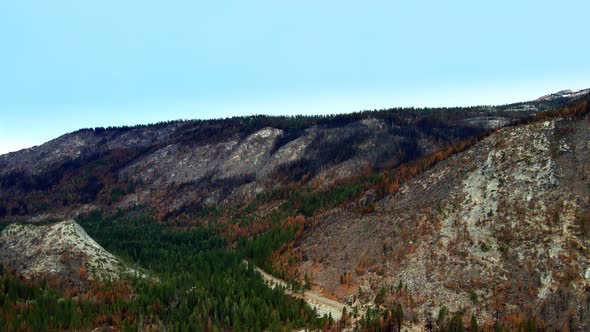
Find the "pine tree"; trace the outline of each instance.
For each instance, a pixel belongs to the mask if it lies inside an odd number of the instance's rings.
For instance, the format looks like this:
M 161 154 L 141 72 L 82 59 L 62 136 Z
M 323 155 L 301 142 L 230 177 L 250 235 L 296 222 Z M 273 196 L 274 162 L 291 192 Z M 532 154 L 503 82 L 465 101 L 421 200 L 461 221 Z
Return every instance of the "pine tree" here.
M 471 326 L 470 331 L 473 332 L 478 332 L 479 330 L 479 328 L 476 316 L 474 315 L 476 314 L 472 314 L 471 321 Z
M 401 331 L 404 316 L 403 309 L 401 303 L 396 303 L 394 306 L 392 313 L 394 321 L 396 325 L 397 329 L 397 331 Z

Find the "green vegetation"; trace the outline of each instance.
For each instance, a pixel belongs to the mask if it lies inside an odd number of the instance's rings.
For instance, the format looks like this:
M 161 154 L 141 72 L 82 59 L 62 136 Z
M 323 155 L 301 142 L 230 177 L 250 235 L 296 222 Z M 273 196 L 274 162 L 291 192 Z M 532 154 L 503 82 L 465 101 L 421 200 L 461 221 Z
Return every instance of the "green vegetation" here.
M 44 282 L 26 282 L 3 272 L 0 296 L 0 330 L 58 330 L 84 328 L 89 329 L 99 326 L 115 325 L 126 330 L 138 330 L 149 326 L 157 331 L 165 328 L 184 331 L 219 330 L 230 328 L 234 331 L 254 331 L 269 330 L 273 331 L 298 327 L 322 327 L 327 323 L 327 318 L 317 318 L 316 313 L 301 300 L 287 297 L 280 288 L 270 289 L 253 269 L 244 264 L 238 254 L 227 250 L 225 241 L 210 230 L 204 228 L 172 231 L 148 217 L 125 218 L 120 216 L 112 218 L 106 217 L 99 213 L 93 213 L 79 220 L 89 235 L 111 252 L 132 263 L 148 269 L 150 277 L 108 285 L 94 285 L 88 296 L 81 296 L 75 300 L 46 287 Z
M 344 185 L 337 186 L 327 191 L 314 191 L 311 187 L 306 187 L 296 190 L 287 201 L 284 207 L 288 210 L 294 210 L 307 217 L 313 216 L 318 210 L 337 206 L 357 196 L 365 186 L 363 182 L 358 182 Z
M 55 291 L 47 287 L 46 282 L 34 283 L 26 282 L 2 271 L 0 275 L 0 329 L 4 331 L 16 331 L 20 329 L 35 331 L 54 331 L 66 329 L 77 329 L 85 325 L 91 326 L 88 317 L 81 315 L 90 311 L 99 312 L 98 304 L 87 301 L 80 301 L 76 302 L 70 298 L 63 298 Z
M 355 206 L 361 211 L 371 211 L 373 201 L 396 192 L 402 184 L 449 156 L 475 144 L 478 136 L 468 128 L 453 129 L 452 122 L 434 123 L 442 110 L 426 114 L 433 118 L 414 119 L 414 110 L 401 114 L 376 111 L 372 114 L 392 125 L 403 120 L 410 126 L 403 135 L 414 138 L 416 129 L 441 136 L 442 142 L 455 144 L 420 158 L 412 145 L 405 146 L 403 162 L 389 164 L 378 158 L 374 167 L 326 190 L 318 190 L 305 182 L 318 170 L 332 162 L 345 160 L 351 156 L 352 138 L 333 142 L 327 136 L 317 141 L 317 149 L 308 153 L 316 163 L 309 167 L 310 158 L 285 167 L 283 186 L 272 192 L 263 194 L 239 208 L 199 207 L 195 213 L 158 216 L 159 220 L 179 228 L 174 231 L 150 217 L 142 216 L 130 218 L 118 215 L 111 218 L 95 212 L 78 221 L 97 242 L 132 265 L 144 269 L 149 277 L 105 284 L 93 283 L 88 291 L 49 287 L 44 280 L 27 281 L 0 270 L 0 330 L 72 330 L 114 325 L 125 330 L 161 329 L 187 331 L 216 330 L 251 331 L 325 327 L 331 323 L 327 317 L 321 318 L 302 301 L 285 296 L 282 289 L 269 289 L 251 266 L 243 263 L 244 258 L 299 287 L 296 275 L 285 270 L 295 266 L 289 247 L 318 213 L 339 206 Z M 59 207 L 80 203 L 99 202 L 107 206 L 127 194 L 133 193 L 140 184 L 119 180 L 114 173 L 150 149 L 142 150 L 117 150 L 71 162 L 47 176 L 27 177 L 22 174 L 9 174 L 0 179 L 2 184 L 33 193 L 20 202 L 5 194 L 0 207 L 0 216 L 14 216 L 44 209 L 51 205 Z M 313 124 L 334 127 L 351 124 L 367 114 L 357 114 L 349 116 L 303 119 L 253 118 L 233 119 L 238 125 L 231 126 L 224 122 L 186 123 L 186 131 L 173 139 L 189 144 L 221 140 L 235 134 L 245 135 L 264 126 L 280 127 L 287 132 L 274 149 L 302 134 L 304 128 Z M 401 304 L 395 304 L 389 310 L 369 309 L 359 321 L 360 329 L 400 329 L 405 316 Z M 439 331 L 464 331 L 463 313 L 451 313 L 443 306 L 435 323 Z M 537 120 L 561 116 L 581 116 L 589 112 L 588 103 L 537 116 Z M 581 212 L 575 219 L 581 233 L 590 234 L 590 218 Z M 387 291 L 383 287 L 373 300 L 387 307 Z M 534 331 L 535 322 L 531 320 L 517 326 Z M 473 315 L 468 326 L 475 331 L 480 326 Z M 474 305 L 480 303 L 477 294 L 473 291 L 468 295 Z M 258 214 L 266 205 L 272 206 L 272 212 Z M 501 244 L 499 249 L 505 256 L 510 249 Z M 490 249 L 483 241 L 480 246 L 484 253 Z M 361 194 L 369 192 L 375 196 L 366 199 Z M 272 175 L 282 181 L 280 172 Z M 457 112 L 452 119 L 465 116 Z M 306 274 L 305 285 L 312 283 Z M 35 202 L 30 208 L 26 201 Z M 7 223 L 0 223 L 1 231 Z M 447 130 L 443 136 L 438 130 Z M 128 215 L 138 214 L 131 210 Z
M 285 244 L 295 239 L 295 231 L 294 226 L 281 227 L 280 225 L 275 225 L 269 230 L 250 240 L 243 238 L 240 242 L 240 247 L 245 256 L 250 258 L 254 264 L 268 271 L 274 270 L 269 259 L 274 252 L 279 249 Z
M 359 194 L 370 183 L 375 181 L 374 177 L 364 177 L 353 182 L 336 186 L 326 191 L 317 191 L 307 185 L 292 191 L 288 189 L 280 189 L 273 192 L 260 195 L 253 201 L 238 210 L 231 211 L 229 219 L 234 223 L 238 223 L 244 227 L 255 224 L 260 225 L 268 225 L 265 230 L 251 236 L 238 236 L 237 245 L 241 254 L 256 265 L 289 282 L 295 287 L 303 286 L 299 282 L 283 271 L 276 269 L 273 263 L 272 256 L 285 246 L 295 240 L 298 234 L 305 226 L 305 217 L 311 217 L 319 210 L 332 208 L 349 201 Z M 285 200 L 277 209 L 265 216 L 263 220 L 253 218 L 253 212 L 263 205 L 274 201 Z
M 401 331 L 404 323 L 404 312 L 401 303 L 394 303 L 392 307 L 388 309 L 370 308 L 367 309 L 365 314 L 359 321 L 359 326 L 362 331 Z

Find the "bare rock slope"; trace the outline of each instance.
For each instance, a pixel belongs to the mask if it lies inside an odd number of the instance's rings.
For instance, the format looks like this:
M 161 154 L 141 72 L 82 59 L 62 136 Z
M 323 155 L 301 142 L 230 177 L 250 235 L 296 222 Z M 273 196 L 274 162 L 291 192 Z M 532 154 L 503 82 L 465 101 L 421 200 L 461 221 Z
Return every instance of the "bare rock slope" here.
M 500 130 L 468 150 L 443 161 L 430 170 L 402 186 L 398 192 L 381 200 L 372 214 L 345 210 L 333 210 L 323 215 L 307 232 L 299 247 L 305 260 L 300 264 L 301 272 L 311 275 L 316 286 L 325 289 L 339 298 L 359 303 L 370 303 L 403 300 L 410 313 L 422 318 L 428 312 L 435 314 L 443 304 L 452 311 L 468 309 L 485 321 L 518 312 L 541 319 L 560 329 L 566 319 L 580 320 L 577 326 L 589 328 L 588 304 L 590 285 L 590 227 L 588 215 L 590 179 L 590 118 L 580 120 L 554 120 Z M 575 308 L 573 313 L 564 312 L 568 307 Z M 383 288 L 386 299 L 378 296 Z
M 76 283 L 82 283 L 88 280 L 96 280 L 117 279 L 124 275 L 134 275 L 140 273 L 128 267 L 116 257 L 107 251 L 90 237 L 79 224 L 70 219 L 49 225 L 19 224 L 13 224 L 4 229 L 0 235 L 0 261 L 5 267 L 14 269 L 16 273 L 27 277 L 40 276 L 54 276 L 72 281 Z

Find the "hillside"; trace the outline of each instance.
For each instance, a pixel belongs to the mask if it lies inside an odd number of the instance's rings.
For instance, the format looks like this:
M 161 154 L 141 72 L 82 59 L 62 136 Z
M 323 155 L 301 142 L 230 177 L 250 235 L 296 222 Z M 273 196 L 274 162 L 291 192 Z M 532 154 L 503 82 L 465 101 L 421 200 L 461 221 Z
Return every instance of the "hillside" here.
M 527 317 L 542 320 L 549 330 L 558 329 L 566 325 L 576 330 L 590 329 L 589 306 L 590 239 L 589 235 L 590 189 L 590 116 L 581 118 L 555 119 L 500 130 L 466 151 L 451 157 L 403 185 L 394 193 L 377 202 L 374 212 L 362 213 L 348 209 L 335 209 L 316 217 L 314 225 L 306 230 L 296 249 L 301 257 L 300 272 L 311 277 L 315 286 L 357 305 L 368 303 L 386 304 L 401 300 L 406 314 L 427 321 L 429 312 L 435 318 L 443 305 L 451 312 L 461 312 L 468 318 L 473 313 L 482 321 L 506 320 L 514 329 Z
M 5 228 L 0 235 L 0 260 L 5 268 L 28 278 L 43 278 L 64 280 L 69 281 L 72 287 L 81 286 L 88 280 L 115 280 L 125 276 L 140 276 L 144 274 L 130 268 L 120 260 L 107 251 L 95 241 L 73 220 L 67 220 L 47 225 L 13 224 Z
M 257 330 L 324 329 L 396 330 L 402 327 L 455 331 L 460 324 L 478 323 L 485 331 L 497 329 L 589 330 L 590 198 L 590 120 L 589 95 L 558 93 L 554 97 L 513 105 L 448 109 L 396 109 L 321 117 L 252 117 L 199 121 L 181 121 L 145 126 L 80 130 L 34 148 L 0 156 L 0 225 L 4 228 L 0 244 L 5 292 L 20 288 L 32 289 L 29 297 L 0 298 L 5 303 L 38 301 L 40 277 L 56 272 L 74 284 L 87 280 L 93 287 L 81 298 L 97 305 L 72 300 L 70 309 L 89 317 L 79 325 L 69 324 L 67 317 L 47 324 L 57 329 L 131 326 L 135 329 Z M 347 311 L 322 317 L 303 301 L 313 297 L 331 304 Z M 34 317 L 49 309 L 38 303 L 31 307 L 12 307 L 5 317 Z M 136 278 L 109 252 L 137 265 L 156 278 Z M 287 287 L 268 288 L 257 271 L 265 271 L 264 278 Z M 23 325 L 0 315 L 0 327 Z M 44 322 L 29 318 L 23 321 L 43 327 Z M 54 224 L 51 219 L 76 219 Z M 116 277 L 113 284 L 100 281 Z
M 0 218 L 30 216 L 61 218 L 77 215 L 77 210 L 94 206 L 124 208 L 146 204 L 157 208 L 163 219 L 198 213 L 203 207 L 237 203 L 252 198 L 258 193 L 293 183 L 309 183 L 325 187 L 359 173 L 375 171 L 417 159 L 450 144 L 483 134 L 489 130 L 526 119 L 538 111 L 544 111 L 568 102 L 569 98 L 558 99 L 492 107 L 417 109 L 393 109 L 332 116 L 280 117 L 257 116 L 216 120 L 180 121 L 145 126 L 87 129 L 64 135 L 40 146 L 0 156 Z

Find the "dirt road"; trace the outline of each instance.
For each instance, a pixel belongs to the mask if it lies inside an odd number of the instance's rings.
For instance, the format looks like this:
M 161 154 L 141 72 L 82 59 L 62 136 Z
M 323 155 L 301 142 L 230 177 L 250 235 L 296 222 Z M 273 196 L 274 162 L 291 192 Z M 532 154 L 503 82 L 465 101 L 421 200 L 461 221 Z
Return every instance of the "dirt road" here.
M 285 293 L 295 297 L 301 298 L 307 302 L 312 308 L 315 308 L 320 316 L 329 315 L 335 320 L 339 320 L 341 318 L 343 309 L 346 308 L 347 312 L 351 312 L 352 308 L 345 304 L 325 297 L 317 292 L 309 290 L 306 290 L 302 293 L 290 291 L 289 288 L 288 283 L 267 273 L 263 270 L 257 267 L 255 268 L 261 275 L 268 285 L 273 288 L 280 285 L 285 288 Z
M 281 279 L 277 278 L 257 267 L 254 268 L 260 273 L 264 280 L 270 287 L 274 288 L 278 286 L 281 286 L 285 288 L 285 293 L 295 297 L 300 298 L 307 302 L 313 309 L 314 307 L 320 316 L 321 316 L 330 314 L 334 320 L 338 320 L 341 318 L 343 309 L 346 308 L 347 312 L 352 312 L 352 308 L 348 305 L 323 296 L 317 292 L 309 290 L 304 291 L 304 293 L 294 292 L 289 290 L 288 283 Z M 401 332 L 422 332 L 423 328 L 418 325 L 413 325 L 405 321 Z M 361 317 L 364 313 L 364 310 L 360 310 Z M 356 320 L 353 320 L 353 326 L 356 324 Z M 250 264 L 246 261 L 244 261 L 245 264 Z

